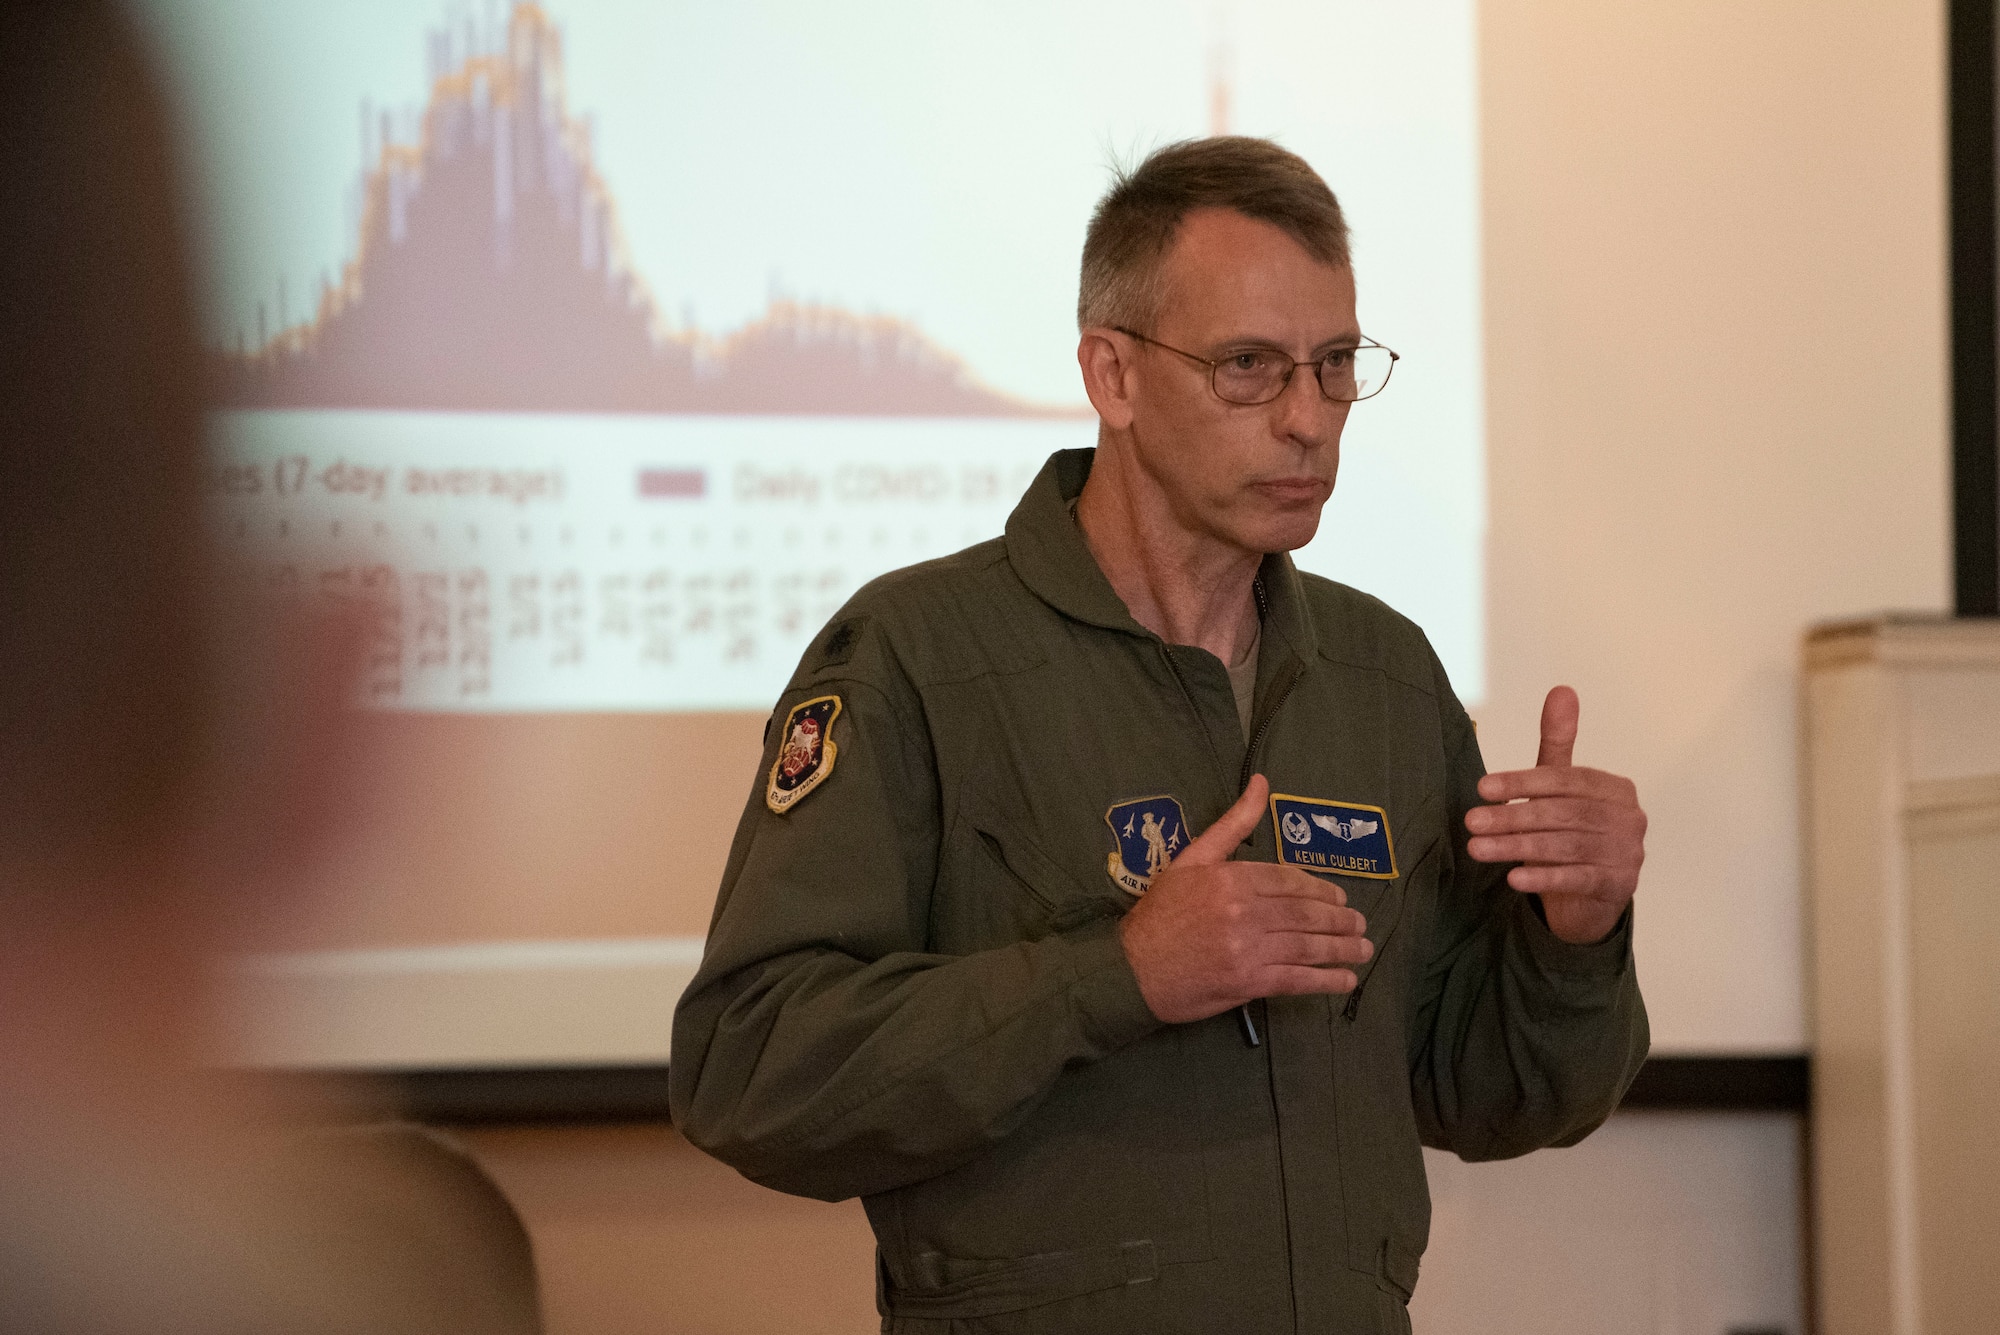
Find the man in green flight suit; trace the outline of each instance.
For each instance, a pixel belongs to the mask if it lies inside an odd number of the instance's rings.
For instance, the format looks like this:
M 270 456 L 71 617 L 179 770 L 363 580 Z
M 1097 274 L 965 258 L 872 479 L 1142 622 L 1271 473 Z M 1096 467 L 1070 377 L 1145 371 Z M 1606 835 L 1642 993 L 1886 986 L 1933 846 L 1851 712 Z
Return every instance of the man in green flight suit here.
M 1116 182 L 1093 215 L 1082 258 L 1079 363 L 1100 423 L 1099 447 L 1054 455 L 995 541 L 878 579 L 858 593 L 807 651 L 767 730 L 765 770 L 733 843 L 702 966 L 675 1014 L 670 1088 L 675 1122 L 690 1140 L 766 1186 L 832 1201 L 862 1195 L 876 1235 L 884 1330 L 915 1333 L 1403 1332 L 1430 1216 L 1421 1144 L 1484 1160 L 1577 1141 L 1608 1116 L 1646 1053 L 1648 1032 L 1631 960 L 1631 916 L 1646 823 L 1628 780 L 1570 764 L 1578 701 L 1566 687 L 1550 692 L 1537 768 L 1486 776 L 1472 729 L 1422 631 L 1372 597 L 1294 569 L 1333 486 L 1346 414 L 1385 381 L 1394 356 L 1361 335 L 1343 218 L 1331 192 L 1301 159 L 1263 140 L 1219 137 L 1164 147 Z

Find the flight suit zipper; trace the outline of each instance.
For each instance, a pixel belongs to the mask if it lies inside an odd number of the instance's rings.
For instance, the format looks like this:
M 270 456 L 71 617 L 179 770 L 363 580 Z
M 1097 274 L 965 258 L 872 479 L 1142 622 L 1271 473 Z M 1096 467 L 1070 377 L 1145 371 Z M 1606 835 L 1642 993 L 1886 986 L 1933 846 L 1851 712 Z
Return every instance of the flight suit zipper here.
M 1269 708 L 1255 730 L 1246 750 L 1238 781 L 1239 792 L 1247 785 L 1254 770 L 1254 760 L 1257 748 L 1268 733 L 1276 714 L 1295 685 L 1302 672 L 1293 672 L 1278 691 Z M 1245 1003 L 1239 1010 L 1239 1022 L 1246 1044 L 1252 1047 L 1261 1046 L 1261 1041 L 1249 1004 Z
M 1296 667 L 1284 680 L 1253 730 L 1245 751 L 1237 786 L 1239 794 L 1253 775 L 1256 754 L 1282 706 L 1303 673 L 1303 667 Z M 1291 1300 L 1293 1330 L 1297 1331 L 1299 1321 L 1297 1289 L 1292 1275 L 1299 1262 L 1293 1248 L 1288 1176 L 1286 1171 L 1283 1129 L 1280 1125 L 1275 1140 L 1278 1168 L 1280 1217 L 1285 1220 L 1287 1263 L 1287 1287 Z M 1254 1048 L 1262 1046 L 1249 1003 L 1239 1008 L 1240 1025 L 1247 1045 Z M 1273 1059 L 1266 1057 L 1266 1077 L 1275 1123 L 1279 1100 Z M 1253 594 L 1256 600 L 1260 623 L 1267 618 L 1268 604 L 1263 584 L 1260 579 L 1253 582 Z
M 1254 760 L 1258 747 L 1268 733 L 1278 711 L 1295 685 L 1302 670 L 1293 672 L 1285 681 L 1254 730 L 1247 744 L 1237 783 L 1238 794 L 1247 786 L 1254 769 Z M 1261 1040 L 1250 1005 L 1246 1004 L 1238 1008 L 1240 1028 L 1247 1046 L 1261 1047 Z M 1268 601 L 1261 579 L 1253 581 L 1253 595 L 1256 602 L 1260 624 L 1267 618 Z
M 1159 641 L 1159 650 L 1196 724 L 1209 744 L 1213 755 L 1214 743 L 1172 650 L 1164 641 Z M 1239 1027 L 1246 1045 L 1253 1048 L 1261 1046 L 1261 1039 L 1250 1006 L 1247 1002 L 1238 1008 Z M 1260 620 L 1265 608 L 1260 581 L 1252 586 L 1258 601 Z M 1246 751 L 1244 772 L 1238 783 L 1238 794 L 1248 779 L 1249 752 Z M 1260 738 L 1268 728 L 1268 716 L 1263 727 L 1258 730 L 1255 738 Z
M 1254 771 L 1255 755 L 1262 741 L 1269 732 L 1276 715 L 1303 672 L 1302 668 L 1295 671 L 1286 679 L 1255 728 L 1246 748 L 1237 786 L 1239 794 L 1248 783 Z M 1261 579 L 1253 581 L 1253 594 L 1257 606 L 1260 623 L 1268 616 L 1268 600 Z
M 1254 771 L 1254 763 L 1256 752 L 1262 741 L 1269 732 L 1276 714 L 1291 692 L 1303 670 L 1292 673 L 1278 690 L 1269 708 L 1257 726 L 1246 750 L 1238 781 L 1239 793 L 1248 783 Z

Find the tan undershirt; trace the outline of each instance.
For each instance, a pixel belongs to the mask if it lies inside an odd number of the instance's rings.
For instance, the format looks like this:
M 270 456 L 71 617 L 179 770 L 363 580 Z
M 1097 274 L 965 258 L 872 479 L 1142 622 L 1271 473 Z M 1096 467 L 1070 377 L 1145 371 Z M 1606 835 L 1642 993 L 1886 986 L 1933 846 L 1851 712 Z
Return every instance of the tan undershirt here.
M 1261 622 L 1242 659 L 1228 667 L 1228 673 L 1246 743 L 1250 740 L 1251 724 L 1261 636 Z

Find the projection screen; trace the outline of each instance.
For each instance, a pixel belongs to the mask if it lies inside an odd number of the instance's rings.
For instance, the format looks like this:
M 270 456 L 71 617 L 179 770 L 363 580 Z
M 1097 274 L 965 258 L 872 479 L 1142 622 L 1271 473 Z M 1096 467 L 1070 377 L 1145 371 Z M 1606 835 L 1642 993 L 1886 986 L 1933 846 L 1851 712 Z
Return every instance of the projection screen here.
M 561 0 L 545 5 L 145 0 L 185 125 L 207 267 L 207 330 L 219 396 L 209 487 L 218 533 L 254 570 L 268 601 L 354 601 L 373 627 L 361 695 L 382 733 L 459 739 L 636 737 L 724 787 L 748 791 L 750 727 L 761 722 L 814 631 L 868 578 L 993 536 L 1047 454 L 1096 437 L 1075 364 L 1075 277 L 1083 228 L 1114 167 L 1172 140 L 1221 132 L 1270 135 L 1313 162 L 1349 211 L 1364 329 L 1403 355 L 1390 390 L 1352 414 L 1336 494 L 1301 566 L 1376 593 L 1424 626 L 1467 702 L 1481 697 L 1484 516 L 1473 17 L 1470 0 L 937 4 L 679 3 Z M 683 969 L 721 864 L 715 833 L 640 853 L 593 847 L 585 861 L 626 867 L 614 890 L 583 864 L 506 894 L 547 900 L 512 918 L 436 888 L 458 873 L 368 863 L 369 892 L 424 902 L 278 973 L 332 975 L 363 957 L 402 979 L 502 956 L 527 974 L 595 948 L 640 970 Z M 494 1051 L 401 1036 L 339 1056 L 360 1064 L 494 1060 Z M 529 846 L 555 824 L 496 820 L 492 865 L 558 868 L 570 851 Z M 643 904 L 652 858 L 662 894 L 691 900 L 672 917 L 589 908 L 593 896 Z M 444 760 L 429 772 L 459 803 L 479 801 Z M 549 779 L 548 803 L 583 800 Z M 564 1057 L 553 1039 L 520 1060 Z

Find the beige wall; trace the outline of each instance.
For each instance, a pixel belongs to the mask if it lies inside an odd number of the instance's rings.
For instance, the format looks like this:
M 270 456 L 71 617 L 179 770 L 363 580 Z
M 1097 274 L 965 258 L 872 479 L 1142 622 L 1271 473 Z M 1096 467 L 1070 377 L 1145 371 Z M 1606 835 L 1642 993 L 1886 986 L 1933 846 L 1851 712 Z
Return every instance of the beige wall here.
M 1540 696 L 1555 681 L 1576 684 L 1584 701 L 1579 757 L 1635 776 L 1652 819 L 1637 949 L 1659 1049 L 1794 1049 L 1805 1041 L 1796 774 L 1797 643 L 1810 621 L 1874 608 L 1943 608 L 1948 596 L 1942 5 L 1934 0 L 1694 0 L 1673 4 L 1493 0 L 1482 7 L 1490 501 L 1489 698 L 1480 714 L 1489 765 L 1532 763 Z

